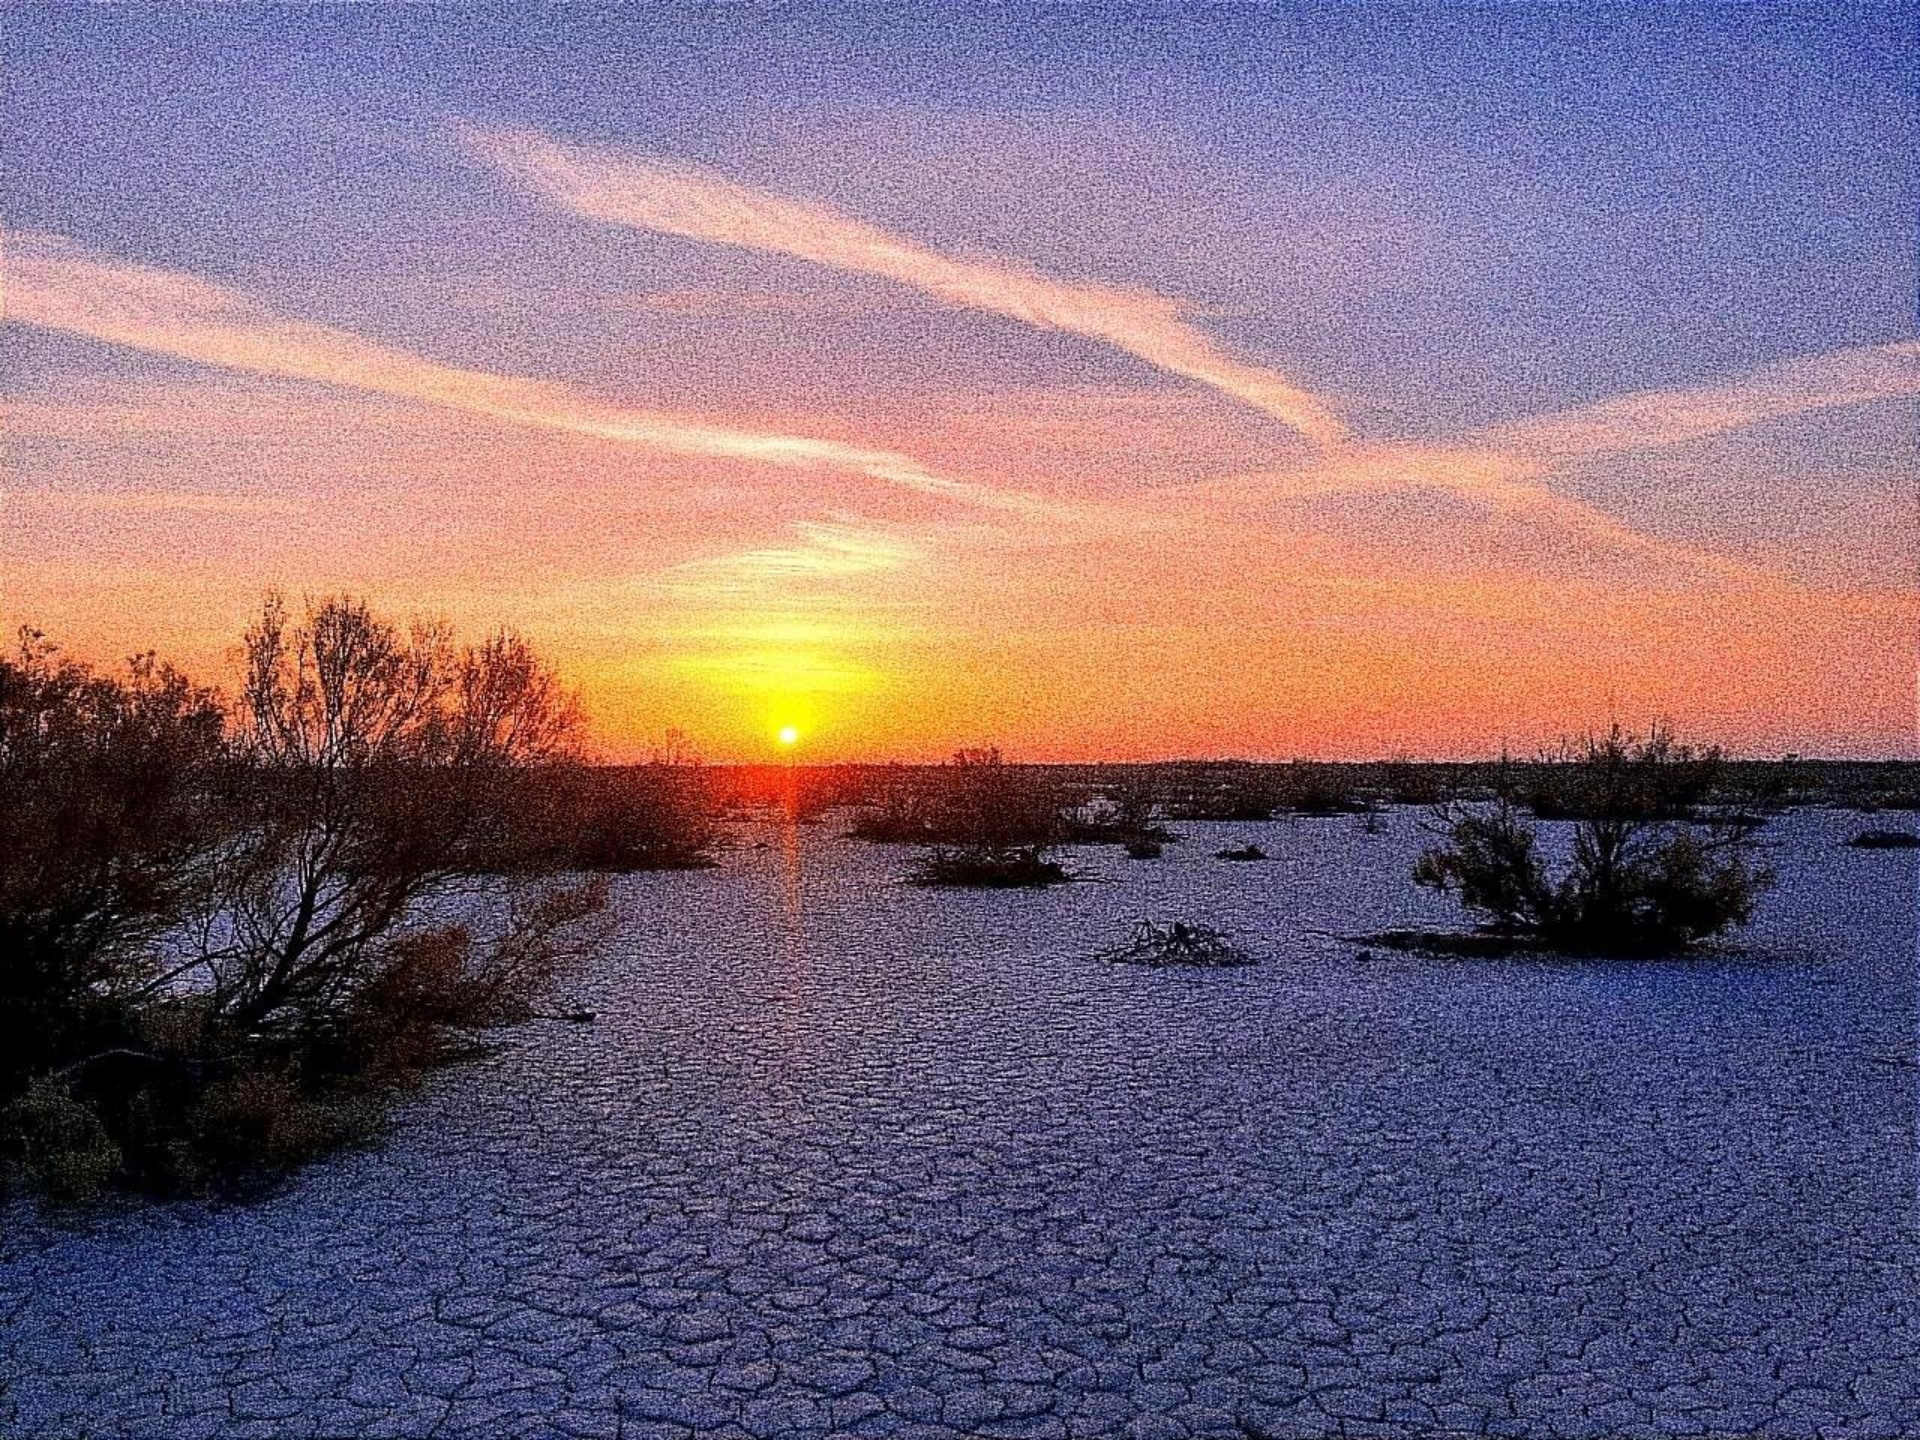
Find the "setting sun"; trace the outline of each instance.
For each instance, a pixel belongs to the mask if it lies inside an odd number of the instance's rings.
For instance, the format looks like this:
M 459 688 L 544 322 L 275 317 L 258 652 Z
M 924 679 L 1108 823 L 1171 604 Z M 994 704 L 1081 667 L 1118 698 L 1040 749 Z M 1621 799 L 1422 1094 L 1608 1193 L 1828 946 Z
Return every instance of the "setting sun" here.
M 1004 4 L 292 5 L 7 5 L 0 32 L 0 1437 L 595 1433 L 626 1420 L 685 1436 L 1438 1437 L 1919 1437 L 1920 1260 L 1914 1216 L 1920 868 L 1920 509 L 1914 506 L 1920 0 L 1753 4 Z

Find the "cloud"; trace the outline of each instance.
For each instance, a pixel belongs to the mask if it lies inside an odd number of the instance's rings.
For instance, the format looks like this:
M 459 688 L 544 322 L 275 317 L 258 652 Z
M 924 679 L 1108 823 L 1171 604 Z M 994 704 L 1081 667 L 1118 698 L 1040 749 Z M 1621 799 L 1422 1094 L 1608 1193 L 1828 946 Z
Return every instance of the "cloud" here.
M 678 568 L 694 578 L 701 587 L 717 586 L 738 591 L 761 585 L 782 585 L 789 581 L 831 581 L 890 572 L 925 558 L 921 549 L 897 537 L 857 525 L 803 522 L 793 524 L 800 542 L 795 545 L 754 549 L 727 556 L 691 562 Z
M 1721 383 L 1694 388 L 1636 393 L 1564 412 L 1534 417 L 1482 432 L 1480 438 L 1491 445 L 1539 455 L 1572 458 L 1670 446 L 1713 436 L 1769 420 L 1819 409 L 1901 399 L 1920 395 L 1920 340 L 1858 347 L 1776 363 Z
M 877 276 L 923 291 L 950 306 L 995 313 L 1044 330 L 1074 334 L 1100 341 L 1166 371 L 1211 387 L 1285 423 L 1324 449 L 1347 440 L 1347 427 L 1326 402 L 1272 370 L 1235 359 L 1191 323 L 1187 306 L 1149 290 L 1062 281 L 1004 260 L 954 257 L 829 209 L 751 188 L 686 163 L 633 153 L 562 144 L 532 132 L 468 127 L 463 136 L 474 151 L 568 210 L 587 218 L 714 243 L 797 257 L 834 269 Z
M 724 427 L 679 415 L 614 406 L 563 385 L 449 366 L 335 328 L 283 317 L 252 297 L 179 273 L 141 267 L 92 252 L 60 237 L 17 232 L 6 235 L 5 319 L 231 370 L 311 381 L 348 389 L 377 393 L 515 424 L 578 434 L 687 456 L 742 460 L 780 466 L 826 466 L 859 473 L 913 490 L 983 508 L 1042 514 L 1044 503 L 1032 497 L 937 474 L 908 455 L 821 439 Z
M 1678 445 L 1812 410 L 1905 399 L 1920 394 L 1920 342 L 1905 341 L 1793 358 L 1706 386 L 1643 392 L 1520 420 L 1429 445 L 1393 443 L 1351 447 L 1314 465 L 1225 481 L 1222 489 L 1248 489 L 1289 499 L 1427 489 L 1450 493 L 1503 512 L 1542 520 L 1603 547 L 1694 568 L 1742 583 L 1793 587 L 1784 573 L 1722 555 L 1707 548 L 1648 534 L 1582 499 L 1554 489 L 1548 481 L 1555 463 Z

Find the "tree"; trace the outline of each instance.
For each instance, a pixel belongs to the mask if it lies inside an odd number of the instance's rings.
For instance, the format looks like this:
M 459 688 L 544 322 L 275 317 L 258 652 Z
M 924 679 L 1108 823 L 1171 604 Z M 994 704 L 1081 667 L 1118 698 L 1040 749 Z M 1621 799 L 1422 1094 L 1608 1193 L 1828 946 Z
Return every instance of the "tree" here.
M 477 875 L 504 874 L 495 886 L 514 890 L 506 923 L 482 944 L 463 924 L 435 925 L 444 982 L 470 997 L 489 996 L 488 1013 L 522 1007 L 565 953 L 560 932 L 598 906 L 596 887 L 546 880 L 535 857 L 521 854 L 512 821 L 517 799 L 570 756 L 579 710 L 523 639 L 503 630 L 477 646 L 456 651 L 443 627 L 415 625 L 405 635 L 354 599 L 328 599 L 294 626 L 276 596 L 247 633 L 240 743 L 254 790 L 247 837 L 224 866 L 223 883 L 201 926 L 201 948 L 190 964 L 210 982 L 212 1019 L 236 1035 L 337 1025 L 355 1002 L 377 993 L 395 967 L 420 963 L 418 929 L 426 903 L 475 886 Z M 459 965 L 446 964 L 447 946 L 459 951 Z
M 522 822 L 572 760 L 578 709 L 530 646 L 507 631 L 461 650 L 438 625 L 400 631 L 354 600 L 327 600 L 293 624 L 274 597 L 245 636 L 246 670 L 236 710 L 146 656 L 121 681 L 63 662 L 35 635 L 0 670 L 0 1153 L 23 1166 L 49 1195 L 79 1200 L 109 1180 L 167 1191 L 240 1170 L 284 1168 L 369 1131 L 389 1093 L 460 1051 L 473 1031 L 525 1017 L 554 972 L 600 939 L 605 883 L 564 879 L 562 862 Z
M 18 1095 L 33 1072 L 84 1050 L 125 1039 L 124 1004 L 156 981 L 158 940 L 207 899 L 229 822 L 217 791 L 225 750 L 219 698 L 148 654 L 130 660 L 124 678 L 100 675 L 59 655 L 40 633 L 23 628 L 15 657 L 0 660 L 0 1105 Z

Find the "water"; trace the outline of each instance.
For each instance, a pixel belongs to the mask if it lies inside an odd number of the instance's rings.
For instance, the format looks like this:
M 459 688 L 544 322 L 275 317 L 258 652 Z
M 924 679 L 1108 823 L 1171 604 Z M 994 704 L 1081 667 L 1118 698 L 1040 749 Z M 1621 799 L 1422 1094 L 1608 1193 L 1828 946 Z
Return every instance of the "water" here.
M 1156 863 L 1082 849 L 1073 862 L 1099 881 L 1046 892 L 950 893 L 898 884 L 909 852 L 837 839 L 837 824 L 752 830 L 719 871 L 622 879 L 622 940 L 568 990 L 599 1022 L 527 1026 L 501 1054 L 436 1079 L 381 1148 L 328 1161 L 264 1203 L 215 1211 L 184 1206 L 55 1231 L 17 1212 L 0 1248 L 0 1433 L 11 1435 L 1166 1436 L 1662 1435 L 1897 1436 L 1920 1414 L 1920 1315 L 1916 1308 L 1914 855 L 1842 848 L 1856 817 L 1800 813 L 1767 832 L 1781 881 L 1740 951 L 1664 963 L 1357 958 L 1356 947 L 1308 934 L 1457 919 L 1405 878 L 1422 838 L 1405 812 L 1374 836 L 1347 819 L 1182 827 L 1189 837 Z M 1220 925 L 1267 959 L 1245 971 L 1108 967 L 1089 958 L 1145 917 Z M 1274 860 L 1221 864 L 1212 851 L 1252 839 Z

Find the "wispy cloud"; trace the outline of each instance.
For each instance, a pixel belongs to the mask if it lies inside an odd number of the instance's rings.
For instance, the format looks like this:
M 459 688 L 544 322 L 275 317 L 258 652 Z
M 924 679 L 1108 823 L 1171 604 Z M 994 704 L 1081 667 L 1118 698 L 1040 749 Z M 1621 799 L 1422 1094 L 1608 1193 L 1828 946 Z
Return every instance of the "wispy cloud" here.
M 1486 446 L 1384 444 L 1346 451 L 1325 465 L 1235 478 L 1217 486 L 1224 494 L 1253 493 L 1290 500 L 1347 495 L 1375 495 L 1424 490 L 1448 494 L 1497 512 L 1544 524 L 1602 550 L 1673 564 L 1743 583 L 1779 584 L 1782 577 L 1774 571 L 1720 554 L 1708 548 L 1649 534 L 1584 500 L 1555 489 L 1545 481 L 1547 466 L 1540 460 Z
M 463 133 L 472 149 L 576 215 L 714 243 L 798 257 L 837 270 L 873 275 L 918 289 L 951 306 L 999 314 L 1044 330 L 1075 334 L 1110 345 L 1165 371 L 1199 382 L 1269 414 L 1324 448 L 1345 442 L 1348 428 L 1325 401 L 1273 370 L 1235 359 L 1191 323 L 1192 309 L 1151 290 L 1063 281 L 1005 260 L 957 257 L 817 205 L 748 187 L 687 163 L 635 153 L 563 144 L 533 132 L 470 127 Z
M 1740 584 L 1793 587 L 1789 577 L 1777 570 L 1730 557 L 1700 545 L 1653 535 L 1549 483 L 1554 466 L 1562 462 L 1678 445 L 1771 420 L 1834 407 L 1898 400 L 1920 395 L 1920 341 L 1840 350 L 1776 363 L 1714 384 L 1633 394 L 1574 409 L 1526 418 L 1437 443 L 1353 446 L 1310 465 L 1224 480 L 1180 492 L 1190 499 L 1209 490 L 1224 495 L 1249 492 L 1289 498 L 1430 490 L 1452 494 L 1495 510 L 1550 524 L 1599 547 L 1702 571 Z
M 1920 340 L 1857 347 L 1776 363 L 1719 383 L 1699 387 L 1635 393 L 1563 412 L 1530 418 L 1482 432 L 1478 438 L 1493 446 L 1553 457 L 1574 457 L 1666 447 L 1716 435 L 1773 419 L 1821 409 L 1910 398 L 1920 394 Z
M 925 558 L 920 547 L 886 533 L 856 524 L 795 522 L 796 544 L 762 548 L 690 562 L 675 569 L 680 582 L 691 588 L 707 592 L 744 593 L 760 588 L 784 588 L 792 582 L 835 581 L 890 572 Z
M 726 427 L 678 415 L 615 406 L 560 384 L 449 366 L 331 327 L 284 317 L 250 296 L 187 275 L 129 264 L 51 235 L 6 234 L 5 319 L 213 366 L 383 394 L 515 424 L 579 434 L 686 456 L 742 460 L 781 466 L 828 466 L 977 507 L 1031 513 L 1045 508 L 1036 498 L 938 474 L 908 455 L 815 438 Z

